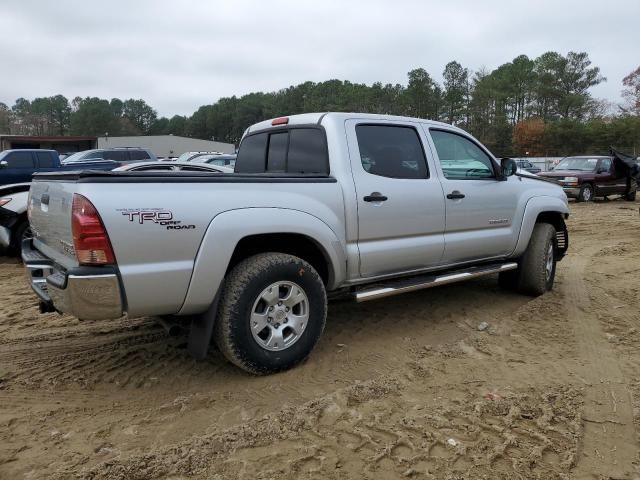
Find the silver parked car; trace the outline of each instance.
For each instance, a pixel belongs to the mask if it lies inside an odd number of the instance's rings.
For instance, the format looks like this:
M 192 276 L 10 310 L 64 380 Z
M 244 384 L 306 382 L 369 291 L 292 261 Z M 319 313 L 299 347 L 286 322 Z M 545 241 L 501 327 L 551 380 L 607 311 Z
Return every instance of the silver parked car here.
M 196 164 L 189 162 L 173 162 L 158 161 L 154 162 L 143 162 L 121 166 L 112 171 L 143 171 L 154 172 L 171 171 L 175 172 L 179 171 L 204 172 L 233 173 L 233 168 L 215 165 L 203 164 Z

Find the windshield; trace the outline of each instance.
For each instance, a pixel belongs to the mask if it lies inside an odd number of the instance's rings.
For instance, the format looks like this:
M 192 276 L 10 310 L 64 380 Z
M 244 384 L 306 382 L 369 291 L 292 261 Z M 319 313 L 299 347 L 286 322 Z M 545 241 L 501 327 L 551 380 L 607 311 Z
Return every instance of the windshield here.
M 186 161 L 194 155 L 193 152 L 186 152 L 182 154 L 176 159 L 176 161 L 181 162 Z
M 91 153 L 98 151 L 96 150 L 90 150 L 88 151 L 83 151 L 77 152 L 63 159 L 63 163 L 64 163 L 81 160 L 89 157 Z
M 594 171 L 597 165 L 598 159 L 596 158 L 566 158 L 561 160 L 555 168 L 555 170 L 570 170 L 590 172 Z
M 194 163 L 195 162 L 202 163 L 208 163 L 208 161 L 217 157 L 219 157 L 215 155 L 199 155 L 193 158 Z

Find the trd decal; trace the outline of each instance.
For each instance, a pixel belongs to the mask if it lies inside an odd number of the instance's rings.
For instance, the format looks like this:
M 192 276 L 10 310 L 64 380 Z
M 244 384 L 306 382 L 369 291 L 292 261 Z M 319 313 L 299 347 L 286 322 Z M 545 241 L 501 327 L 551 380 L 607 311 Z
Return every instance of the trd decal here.
M 147 224 L 151 223 L 166 227 L 167 230 L 189 230 L 194 229 L 197 227 L 192 224 L 188 225 L 182 224 L 182 220 L 175 220 L 171 211 L 159 209 L 118 209 L 122 214 L 128 217 L 129 222 L 140 224 Z

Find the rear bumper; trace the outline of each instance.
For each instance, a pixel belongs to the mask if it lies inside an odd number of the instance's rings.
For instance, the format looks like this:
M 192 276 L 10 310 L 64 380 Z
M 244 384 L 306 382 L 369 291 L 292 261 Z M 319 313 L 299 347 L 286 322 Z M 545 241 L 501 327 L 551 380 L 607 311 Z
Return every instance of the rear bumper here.
M 34 248 L 31 240 L 26 240 L 22 247 L 22 257 L 33 290 L 39 298 L 41 311 L 46 312 L 54 311 L 71 315 L 84 320 L 92 320 L 115 319 L 123 315 L 124 309 L 119 279 L 115 267 L 76 267 L 66 271 L 59 269 L 53 261 Z

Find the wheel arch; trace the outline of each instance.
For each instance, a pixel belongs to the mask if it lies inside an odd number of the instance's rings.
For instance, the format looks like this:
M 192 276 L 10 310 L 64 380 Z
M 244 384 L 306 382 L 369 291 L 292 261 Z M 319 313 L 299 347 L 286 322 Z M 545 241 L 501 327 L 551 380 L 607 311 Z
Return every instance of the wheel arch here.
M 244 236 L 237 244 L 227 267 L 225 275 L 241 261 L 256 254 L 269 252 L 289 254 L 303 259 L 314 267 L 324 282 L 325 286 L 335 283 L 335 273 L 330 257 L 324 248 L 310 236 L 299 233 L 264 233 Z
M 206 231 L 196 257 L 190 283 L 179 315 L 187 315 L 201 313 L 209 307 L 227 272 L 240 261 L 248 256 L 259 253 L 272 252 L 285 253 L 299 256 L 314 266 L 325 282 L 327 290 L 331 290 L 343 282 L 346 277 L 346 260 L 345 247 L 336 234 L 326 223 L 312 215 L 298 210 L 275 208 L 248 208 L 223 212 L 213 219 Z
M 534 228 L 537 223 L 548 223 L 554 226 L 558 235 L 558 259 L 562 259 L 568 248 L 568 232 L 565 221 L 569 214 L 568 206 L 559 198 L 546 196 L 542 197 L 533 197 L 526 203 L 524 215 L 515 249 L 510 257 L 518 257 L 522 255 L 527 247 Z

